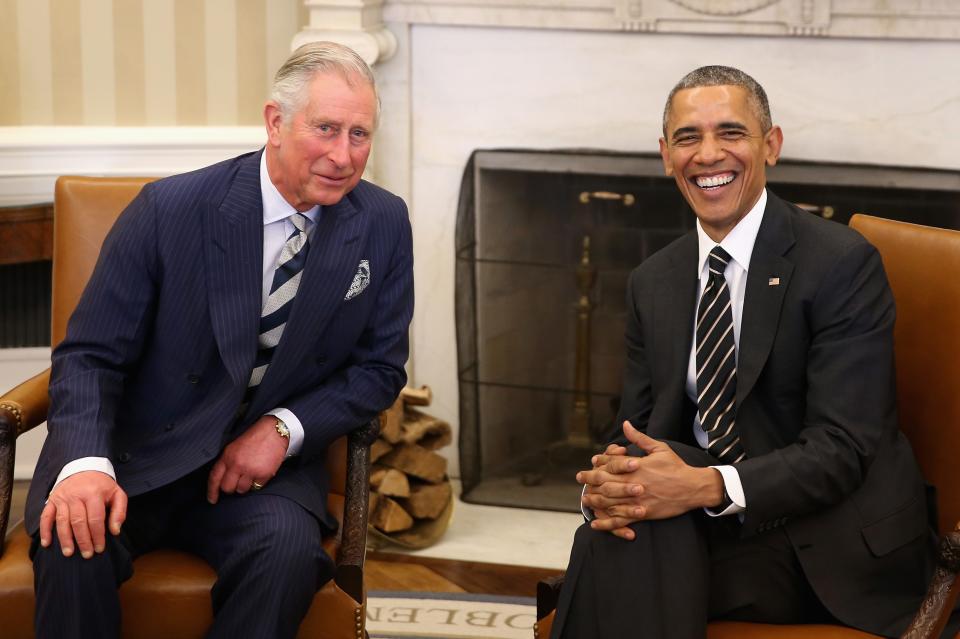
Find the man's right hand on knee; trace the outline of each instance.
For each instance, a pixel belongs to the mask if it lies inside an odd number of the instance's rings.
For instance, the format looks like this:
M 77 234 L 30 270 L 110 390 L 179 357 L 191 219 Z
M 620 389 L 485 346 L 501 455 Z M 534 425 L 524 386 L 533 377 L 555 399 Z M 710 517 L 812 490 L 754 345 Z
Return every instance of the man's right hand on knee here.
M 102 553 L 106 545 L 106 525 L 113 535 L 117 535 L 126 516 L 127 496 L 112 477 L 99 471 L 79 472 L 64 479 L 54 487 L 41 514 L 39 531 L 41 547 L 51 546 L 54 527 L 64 556 L 72 556 L 76 546 L 85 560 L 93 557 L 94 553 Z M 109 521 L 106 515 L 109 509 Z

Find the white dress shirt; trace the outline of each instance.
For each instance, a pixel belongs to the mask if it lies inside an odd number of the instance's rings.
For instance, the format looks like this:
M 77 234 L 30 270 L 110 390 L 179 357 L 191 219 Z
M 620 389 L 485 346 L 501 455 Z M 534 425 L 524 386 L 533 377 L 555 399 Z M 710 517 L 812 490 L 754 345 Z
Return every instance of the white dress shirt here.
M 263 234 L 262 305 L 266 304 L 278 258 L 287 239 L 295 228 L 289 219 L 296 211 L 283 197 L 270 179 L 266 163 L 266 150 L 261 154 L 260 169 L 260 180 L 263 215 Z M 115 469 L 109 459 L 100 457 L 85 457 L 67 463 L 58 475 L 54 487 L 64 479 L 79 472 L 93 470 L 105 473 L 116 479 Z M 276 416 L 286 424 L 290 432 L 287 457 L 297 455 L 303 447 L 304 433 L 302 424 L 293 412 L 283 407 L 278 407 L 265 414 Z M 312 233 L 320 217 L 320 208 L 315 206 L 302 213 L 313 222 L 308 229 L 308 235 Z
M 732 258 L 724 273 L 730 295 L 736 354 L 739 357 L 740 332 L 749 263 L 763 216 L 768 195 L 764 188 L 757 203 L 723 239 L 719 244 Z M 708 515 L 715 516 L 739 513 L 745 510 L 746 502 L 739 474 L 734 466 L 730 465 L 713 466 L 721 473 L 727 494 L 733 503 L 720 513 L 705 508 Z M 711 250 L 718 244 L 705 234 L 698 219 L 696 226 L 698 241 L 698 279 L 697 308 L 709 276 L 708 257 Z M 696 321 L 694 318 L 693 335 L 686 384 L 686 391 L 691 400 L 696 403 L 697 394 L 696 379 Z M 707 449 L 708 436 L 702 428 L 697 414 L 694 419 L 693 430 L 696 441 L 702 448 Z

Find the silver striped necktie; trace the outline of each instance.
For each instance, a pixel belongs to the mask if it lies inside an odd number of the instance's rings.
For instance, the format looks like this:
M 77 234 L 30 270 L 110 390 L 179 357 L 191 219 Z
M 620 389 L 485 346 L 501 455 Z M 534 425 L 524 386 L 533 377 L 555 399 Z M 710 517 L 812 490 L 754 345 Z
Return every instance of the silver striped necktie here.
M 295 228 L 284 244 L 279 256 L 268 298 L 262 310 L 259 327 L 258 350 L 243 404 L 247 404 L 262 380 L 269 366 L 273 353 L 281 338 L 290 313 L 300 282 L 309 249 L 307 230 L 310 220 L 303 213 L 296 212 L 288 218 Z
M 709 276 L 701 298 L 697 314 L 696 333 L 696 367 L 697 403 L 700 423 L 708 438 L 707 450 L 723 463 L 732 464 L 740 461 L 745 457 L 736 423 L 735 399 L 736 395 L 736 349 L 733 325 L 731 299 L 724 272 L 731 257 L 719 245 L 708 254 Z

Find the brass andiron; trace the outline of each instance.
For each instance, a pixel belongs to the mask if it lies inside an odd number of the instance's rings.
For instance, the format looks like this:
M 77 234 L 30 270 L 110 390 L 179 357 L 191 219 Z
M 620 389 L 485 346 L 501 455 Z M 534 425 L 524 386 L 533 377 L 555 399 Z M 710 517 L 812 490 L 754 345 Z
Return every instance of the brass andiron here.
M 570 430 L 567 439 L 569 445 L 578 448 L 587 448 L 591 446 L 590 425 L 591 412 L 590 407 L 590 376 L 591 360 L 590 353 L 592 304 L 590 296 L 596 281 L 596 268 L 591 264 L 590 245 L 590 235 L 585 235 L 582 240 L 582 252 L 580 262 L 576 271 L 576 278 L 579 297 L 576 307 L 576 342 L 574 398 Z
M 576 316 L 574 376 L 574 395 L 569 432 L 565 439 L 551 444 L 547 450 L 549 462 L 556 467 L 579 467 L 589 462 L 589 458 L 596 448 L 590 433 L 591 410 L 590 405 L 590 370 L 591 314 L 593 307 L 590 296 L 596 282 L 597 270 L 591 261 L 590 236 L 585 234 L 582 239 L 582 249 L 580 261 L 576 270 L 576 283 L 579 295 L 575 308 Z

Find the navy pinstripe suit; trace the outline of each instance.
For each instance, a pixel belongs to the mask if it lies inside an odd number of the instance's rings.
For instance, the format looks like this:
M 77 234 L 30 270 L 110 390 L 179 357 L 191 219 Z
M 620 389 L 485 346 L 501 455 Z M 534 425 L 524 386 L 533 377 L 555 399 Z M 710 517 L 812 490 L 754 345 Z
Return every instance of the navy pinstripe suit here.
M 234 498 L 231 503 L 266 504 L 275 496 L 297 503 L 327 529 L 336 525 L 325 508 L 328 484 L 324 463 L 326 445 L 387 408 L 405 382 L 404 364 L 408 353 L 407 330 L 413 311 L 411 231 L 402 199 L 363 181 L 337 204 L 326 208 L 312 236 L 310 254 L 290 318 L 271 365 L 245 412 L 238 412 L 256 354 L 261 298 L 263 230 L 258 152 L 147 185 L 118 220 L 105 241 L 97 267 L 69 323 L 66 340 L 53 351 L 49 431 L 29 493 L 26 514 L 27 530 L 35 535 L 46 496 L 61 468 L 71 460 L 89 456 L 110 458 L 116 469 L 118 482 L 131 498 L 130 513 L 133 517 L 138 498 L 187 481 L 193 491 L 192 475 L 202 475 L 227 443 L 267 411 L 282 405 L 294 412 L 306 433 L 300 456 L 287 461 L 260 493 Z M 370 283 L 360 295 L 344 300 L 361 260 L 369 261 Z M 163 503 L 178 501 L 169 494 Z

